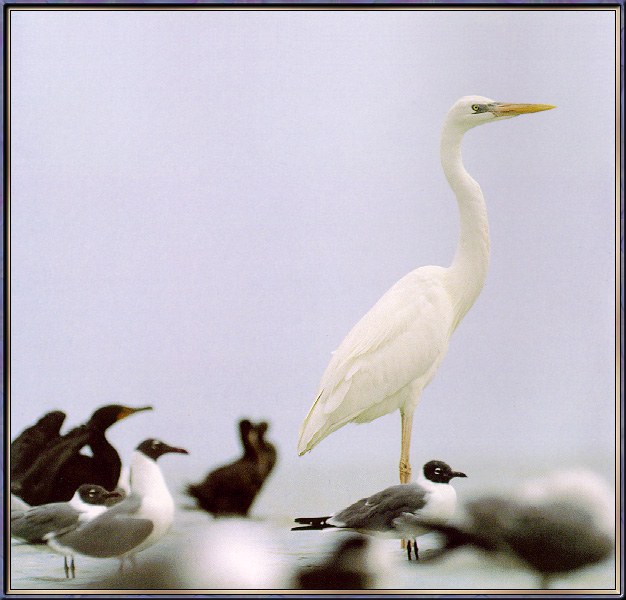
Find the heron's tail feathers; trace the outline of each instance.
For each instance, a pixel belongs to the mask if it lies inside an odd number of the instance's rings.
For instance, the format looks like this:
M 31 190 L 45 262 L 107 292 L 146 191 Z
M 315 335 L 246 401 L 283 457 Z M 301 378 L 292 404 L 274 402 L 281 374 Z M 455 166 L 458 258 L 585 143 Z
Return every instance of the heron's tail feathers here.
M 292 530 L 323 530 L 321 529 L 336 527 L 335 525 L 330 524 L 326 523 L 330 516 L 324 517 L 302 518 L 294 519 L 296 523 L 304 525 L 300 527 L 292 527 Z
M 322 390 L 311 408 L 300 429 L 297 449 L 299 457 L 308 452 L 323 439 L 331 433 L 353 420 L 356 415 L 349 412 L 342 415 L 338 413 L 332 414 L 327 405 L 328 397 L 323 395 L 324 390 Z

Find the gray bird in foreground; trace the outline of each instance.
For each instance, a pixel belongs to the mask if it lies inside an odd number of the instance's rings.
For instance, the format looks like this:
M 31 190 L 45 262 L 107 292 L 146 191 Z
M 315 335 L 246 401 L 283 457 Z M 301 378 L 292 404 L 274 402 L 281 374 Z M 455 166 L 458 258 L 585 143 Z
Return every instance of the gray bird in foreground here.
M 48 540 L 49 546 L 61 553 L 72 556 L 76 554 L 99 558 L 116 557 L 120 559 L 120 570 L 126 558 L 134 563 L 134 555 L 158 541 L 169 529 L 173 521 L 174 511 L 174 502 L 156 460 L 165 453 L 178 453 L 189 454 L 186 450 L 170 446 L 162 441 L 150 438 L 139 444 L 133 454 L 130 466 L 131 493 L 121 502 L 110 508 L 89 522 L 66 533 L 59 533 L 51 535 Z
M 416 560 L 418 560 L 418 549 L 415 538 L 429 531 L 416 525 L 409 530 L 398 527 L 396 520 L 406 515 L 415 519 L 415 523 L 430 522 L 444 523 L 453 515 L 456 504 L 456 492 L 449 482 L 456 477 L 467 477 L 464 473 L 454 471 L 444 461 L 428 461 L 423 468 L 423 474 L 416 482 L 392 486 L 369 497 L 364 498 L 342 510 L 326 517 L 296 518 L 295 522 L 304 525 L 291 530 L 318 530 L 332 527 L 353 530 L 364 533 L 377 534 L 409 540 L 407 544 L 408 559 L 411 560 L 411 539 L 412 541 Z
M 318 564 L 306 567 L 302 567 L 295 573 L 290 587 L 303 590 L 346 590 L 369 589 L 377 587 L 376 581 L 379 575 L 370 556 L 372 552 L 372 539 L 357 533 L 350 533 L 338 542 L 328 556 Z
M 589 471 L 572 470 L 554 474 L 528 484 L 516 494 L 484 496 L 466 504 L 467 521 L 460 525 L 427 524 L 427 528 L 438 533 L 444 540 L 443 545 L 428 556 L 427 561 L 436 560 L 462 546 L 475 547 L 495 558 L 502 554 L 514 558 L 539 575 L 539 588 L 548 589 L 555 578 L 602 561 L 609 557 L 615 549 L 615 496 L 604 481 Z M 396 526 L 408 533 L 417 528 L 423 529 L 424 523 L 408 514 L 396 521 Z
M 69 532 L 103 513 L 107 508 L 107 504 L 122 500 L 122 495 L 117 491 L 109 491 L 97 485 L 83 484 L 77 490 L 69 502 L 51 503 L 33 507 L 26 506 L 23 502 L 14 504 L 11 509 L 11 537 L 29 544 L 44 544 L 51 535 Z M 65 573 L 67 578 L 76 576 L 73 556 L 69 565 L 65 554 L 64 559 Z

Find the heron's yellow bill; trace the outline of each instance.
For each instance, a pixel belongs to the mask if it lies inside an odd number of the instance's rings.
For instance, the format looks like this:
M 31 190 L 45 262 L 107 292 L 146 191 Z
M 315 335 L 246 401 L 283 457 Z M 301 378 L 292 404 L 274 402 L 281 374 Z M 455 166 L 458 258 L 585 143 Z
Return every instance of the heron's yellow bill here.
M 557 106 L 542 104 L 524 104 L 502 103 L 498 103 L 491 112 L 496 116 L 512 116 L 548 110 L 556 107 Z

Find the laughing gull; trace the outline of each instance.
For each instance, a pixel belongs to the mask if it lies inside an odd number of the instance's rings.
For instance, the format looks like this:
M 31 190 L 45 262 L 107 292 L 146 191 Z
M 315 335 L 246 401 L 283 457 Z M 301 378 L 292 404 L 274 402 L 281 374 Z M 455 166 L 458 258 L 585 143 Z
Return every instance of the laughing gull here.
M 548 589 L 554 578 L 600 562 L 608 558 L 614 550 L 616 498 L 614 493 L 603 480 L 591 471 L 575 469 L 555 473 L 527 484 L 511 494 L 485 495 L 466 504 L 467 521 L 457 526 L 428 525 L 430 529 L 437 532 L 444 540 L 443 545 L 428 556 L 428 560 L 435 560 L 462 546 L 478 548 L 497 560 L 503 557 L 512 558 L 533 571 L 539 576 L 539 588 Z M 412 517 L 404 515 L 397 526 L 410 533 Z M 414 525 L 423 527 L 422 523 L 412 521 Z
M 134 555 L 157 542 L 169 529 L 173 521 L 174 511 L 174 501 L 167 487 L 161 471 L 156 462 L 159 457 L 167 453 L 178 453 L 189 454 L 186 450 L 174 447 L 156 439 L 150 438 L 140 443 L 132 455 L 130 466 L 131 493 L 121 502 L 110 508 L 91 521 L 67 533 L 53 534 L 48 540 L 49 546 L 61 553 L 72 555 L 76 554 L 99 558 L 116 557 L 120 559 L 120 570 L 126 558 L 134 563 Z
M 20 473 L 12 475 L 11 492 L 30 505 L 38 505 L 55 502 L 69 501 L 78 487 L 84 483 L 96 484 L 108 489 L 113 489 L 117 485 L 121 469 L 121 460 L 116 450 L 105 437 L 106 430 L 116 422 L 135 413 L 153 409 L 149 406 L 136 408 L 116 404 L 101 407 L 94 412 L 88 421 L 54 440 L 40 451 L 31 464 Z M 92 457 L 80 452 L 85 446 L 89 446 Z
M 292 530 L 317 530 L 332 527 L 355 530 L 365 533 L 379 534 L 408 540 L 407 547 L 408 560 L 411 560 L 411 538 L 413 542 L 415 558 L 418 561 L 418 548 L 415 538 L 430 531 L 415 526 L 409 533 L 397 527 L 395 519 L 407 514 L 427 522 L 445 522 L 453 515 L 456 504 L 456 492 L 449 482 L 453 477 L 467 477 L 464 473 L 454 471 L 443 461 L 434 460 L 426 463 L 423 468 L 423 473 L 415 483 L 402 484 L 389 487 L 369 497 L 364 498 L 344 509 L 329 516 L 312 518 L 296 518 L 295 521 L 306 526 L 292 528 Z
M 36 544 L 45 543 L 49 536 L 53 534 L 68 532 L 93 519 L 104 512 L 111 501 L 118 501 L 122 498 L 117 491 L 110 492 L 98 485 L 84 484 L 78 488 L 70 501 L 66 503 L 53 503 L 32 507 L 21 508 L 17 506 L 12 506 L 11 515 L 11 537 L 29 544 Z M 75 576 L 75 570 L 73 556 L 69 568 L 66 555 L 64 555 L 64 565 L 66 577 Z
M 227 516 L 246 516 L 253 502 L 275 464 L 277 455 L 275 447 L 264 438 L 268 425 L 265 421 L 255 424 L 247 419 L 242 419 L 239 423 L 241 441 L 244 449 L 243 456 L 234 462 L 218 468 L 208 474 L 202 483 L 188 485 L 186 490 L 189 495 L 195 498 L 198 506 L 216 517 Z
M 64 421 L 66 416 L 64 412 L 58 410 L 54 410 L 47 413 L 42 417 L 33 425 L 23 430 L 10 444 L 10 467 L 11 479 L 16 478 L 28 468 L 45 447 L 60 437 L 60 430 Z

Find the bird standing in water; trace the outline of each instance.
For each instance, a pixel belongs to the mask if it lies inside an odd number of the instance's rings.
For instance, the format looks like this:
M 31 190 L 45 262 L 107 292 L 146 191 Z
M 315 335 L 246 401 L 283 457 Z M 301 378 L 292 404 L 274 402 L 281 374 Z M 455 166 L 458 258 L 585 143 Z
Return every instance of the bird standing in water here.
M 187 450 L 171 446 L 157 439 L 149 438 L 138 445 L 132 456 L 130 467 L 131 494 L 87 523 L 68 532 L 59 532 L 47 537 L 48 545 L 55 551 L 69 556 L 79 555 L 101 558 L 117 557 L 120 561 L 120 570 L 126 559 L 134 563 L 135 554 L 149 547 L 161 539 L 169 530 L 173 522 L 175 505 L 162 473 L 156 462 L 158 458 L 167 453 L 188 454 Z
M 82 484 L 69 502 L 59 502 L 11 510 L 11 537 L 30 544 L 43 544 L 51 536 L 57 533 L 66 533 L 91 520 L 105 511 L 107 507 L 120 501 L 122 497 L 118 491 L 109 491 L 97 485 Z M 66 578 L 75 578 L 75 565 L 73 555 L 64 555 L 64 566 Z
M 486 278 L 489 261 L 490 243 L 485 202 L 480 187 L 463 167 L 461 156 L 461 141 L 465 133 L 473 127 L 521 115 L 551 109 L 555 106 L 539 104 L 507 104 L 479 96 L 465 96 L 456 102 L 447 113 L 441 132 L 440 155 L 444 174 L 457 199 L 460 218 L 460 231 L 457 249 L 450 267 L 426 266 L 412 271 L 390 288 L 353 328 L 334 353 L 319 386 L 316 399 L 300 429 L 298 448 L 299 456 L 309 451 L 326 436 L 349 422 L 364 423 L 399 409 L 401 417 L 401 451 L 399 469 L 401 483 L 408 483 L 411 473 L 409 455 L 413 416 L 422 391 L 434 377 L 446 353 L 450 337 L 480 293 Z
M 294 520 L 302 525 L 291 530 L 317 530 L 333 528 L 376 534 L 408 540 L 407 547 L 408 560 L 411 561 L 411 551 L 414 550 L 415 560 L 419 560 L 416 538 L 430 531 L 415 525 L 410 530 L 400 525 L 404 525 L 404 517 L 414 519 L 413 525 L 425 522 L 444 523 L 453 516 L 456 505 L 456 492 L 450 484 L 451 479 L 458 477 L 466 478 L 465 473 L 453 471 L 447 463 L 434 459 L 424 465 L 422 474 L 415 483 L 397 485 L 389 487 L 371 496 L 360 500 L 342 510 L 325 517 L 299 517 Z

